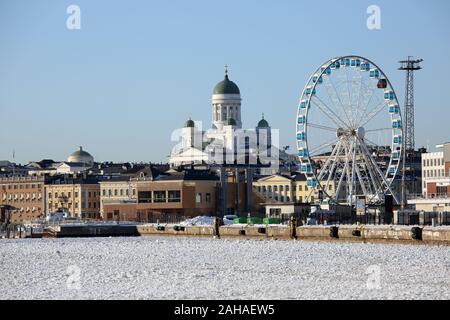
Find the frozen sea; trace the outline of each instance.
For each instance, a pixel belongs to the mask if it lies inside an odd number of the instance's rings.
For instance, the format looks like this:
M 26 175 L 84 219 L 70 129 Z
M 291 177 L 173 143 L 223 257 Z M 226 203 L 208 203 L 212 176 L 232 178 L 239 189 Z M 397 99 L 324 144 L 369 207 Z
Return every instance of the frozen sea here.
M 26 239 L 25 240 L 0 240 L 0 299 L 450 299 L 450 247 L 440 246 L 290 241 L 265 241 L 162 237 L 138 237 L 133 238 Z

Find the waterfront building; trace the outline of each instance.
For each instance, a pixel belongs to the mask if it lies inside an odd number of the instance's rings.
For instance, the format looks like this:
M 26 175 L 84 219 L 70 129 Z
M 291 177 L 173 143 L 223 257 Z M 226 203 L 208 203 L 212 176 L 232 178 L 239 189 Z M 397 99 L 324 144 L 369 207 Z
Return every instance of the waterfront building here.
M 113 207 L 120 206 L 123 212 L 127 208 L 131 207 L 127 204 L 132 204 L 136 205 L 137 197 L 137 183 L 135 179 L 131 180 L 131 178 L 127 176 L 120 176 L 105 180 L 99 182 L 100 186 L 100 216 L 104 219 L 112 220 L 114 211 L 118 209 Z M 110 216 L 106 218 L 105 211 L 105 206 L 109 209 Z M 124 218 L 123 216 L 121 220 L 129 220 Z
M 57 211 L 61 211 L 68 212 L 70 217 L 86 219 L 100 219 L 100 185 L 97 177 L 93 176 L 84 176 L 80 177 L 74 176 L 63 176 L 61 177 L 55 177 L 48 182 L 45 186 L 46 199 L 45 206 L 45 212 L 48 214 Z
M 422 194 L 412 197 L 408 200 L 408 204 L 415 205 L 416 210 L 421 210 L 429 212 L 435 211 L 440 212 L 450 212 L 450 142 L 436 146 L 440 150 L 436 152 L 422 153 Z
M 44 177 L 30 176 L 12 176 L 10 177 L 0 177 L 0 206 L 4 206 L 4 209 L 10 217 L 10 222 L 17 223 L 27 222 L 39 219 L 44 217 L 44 201 L 45 197 L 44 186 L 45 181 Z
M 279 174 L 263 177 L 253 182 L 254 190 L 270 203 L 300 203 L 309 202 L 314 203 L 320 196 L 317 191 L 307 186 L 307 181 L 304 174 L 294 172 L 289 175 L 281 175 Z M 336 182 L 332 181 L 328 185 L 327 192 L 333 195 Z M 326 186 L 326 180 L 321 183 Z

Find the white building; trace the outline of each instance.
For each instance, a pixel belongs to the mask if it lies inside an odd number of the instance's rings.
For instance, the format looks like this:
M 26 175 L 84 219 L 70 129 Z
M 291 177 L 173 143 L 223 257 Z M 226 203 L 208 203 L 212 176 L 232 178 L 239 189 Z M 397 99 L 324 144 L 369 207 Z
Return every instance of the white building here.
M 416 210 L 421 210 L 431 212 L 450 212 L 450 143 L 445 143 L 436 147 L 441 150 L 435 152 L 422 154 L 422 195 L 408 201 L 409 204 L 415 205 Z
M 212 121 L 211 128 L 205 131 L 200 128 L 190 119 L 186 122 L 180 133 L 180 143 L 172 149 L 169 162 L 172 167 L 183 165 L 197 164 L 230 163 L 247 163 L 256 164 L 258 157 L 272 160 L 278 164 L 280 150 L 272 148 L 272 131 L 267 121 L 263 117 L 259 122 L 256 128 L 248 129 L 242 129 L 241 106 L 241 97 L 239 87 L 229 79 L 227 69 L 224 79 L 214 87 L 212 97 Z

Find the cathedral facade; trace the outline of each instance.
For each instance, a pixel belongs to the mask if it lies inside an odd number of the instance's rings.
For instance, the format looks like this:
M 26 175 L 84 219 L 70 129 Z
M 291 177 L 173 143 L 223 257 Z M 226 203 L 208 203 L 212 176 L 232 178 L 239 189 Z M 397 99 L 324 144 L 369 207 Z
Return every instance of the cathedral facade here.
M 262 163 L 273 166 L 276 161 L 278 166 L 277 148 L 272 147 L 272 130 L 264 115 L 255 128 L 246 129 L 242 128 L 241 108 L 242 104 L 240 89 L 234 82 L 230 80 L 226 68 L 224 79 L 215 85 L 212 93 L 211 106 L 212 120 L 210 129 L 204 130 L 191 119 L 187 120 L 184 126 L 180 131 L 179 142 L 172 150 L 169 161 L 171 167 L 202 164 L 213 165 L 232 164 L 247 165 L 245 164 L 257 165 Z

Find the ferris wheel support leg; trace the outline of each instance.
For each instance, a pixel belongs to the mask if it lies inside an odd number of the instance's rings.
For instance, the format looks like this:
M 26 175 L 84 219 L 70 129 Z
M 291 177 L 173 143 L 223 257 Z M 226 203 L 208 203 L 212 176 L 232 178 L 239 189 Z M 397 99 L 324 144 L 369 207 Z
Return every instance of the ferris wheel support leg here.
M 336 202 L 338 202 L 339 196 L 341 189 L 343 181 L 343 179 L 345 175 L 348 165 L 349 161 L 348 160 L 348 155 L 346 146 L 344 145 L 345 157 L 346 161 L 343 169 L 342 174 L 339 180 L 338 186 L 337 187 L 335 197 Z M 344 144 L 346 143 L 342 143 Z
M 383 174 L 379 168 L 374 161 L 375 160 L 371 157 L 370 159 L 372 162 L 379 175 L 384 183 L 385 186 L 392 196 L 397 204 L 399 204 L 398 198 L 397 197 L 390 187 L 390 185 L 385 178 Z M 363 148 L 365 148 L 367 152 L 367 150 L 365 145 L 363 145 Z
M 327 184 L 326 182 L 325 190 L 328 190 L 328 187 L 331 181 L 332 175 L 336 167 L 337 162 L 338 158 L 339 155 L 342 149 L 341 141 L 338 142 L 339 147 L 335 155 L 331 169 L 328 175 Z

